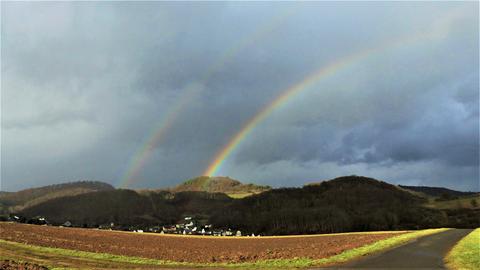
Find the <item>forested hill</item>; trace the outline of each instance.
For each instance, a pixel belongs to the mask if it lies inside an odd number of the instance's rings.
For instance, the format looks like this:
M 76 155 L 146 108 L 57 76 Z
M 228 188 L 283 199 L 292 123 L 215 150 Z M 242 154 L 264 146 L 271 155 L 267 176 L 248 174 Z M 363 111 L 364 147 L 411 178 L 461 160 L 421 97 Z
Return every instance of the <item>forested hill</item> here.
M 53 224 L 61 224 L 68 220 L 78 226 L 96 227 L 100 225 L 113 223 L 127 227 L 131 226 L 140 227 L 150 225 L 157 225 L 174 224 L 187 215 L 195 217 L 206 222 L 212 213 L 230 203 L 233 199 L 222 193 L 192 192 L 183 192 L 173 193 L 166 191 L 160 191 L 138 192 L 133 190 L 117 189 L 83 194 L 55 199 L 24 209 L 20 214 L 27 217 L 44 216 Z
M 19 211 L 25 208 L 29 207 L 57 198 L 70 196 L 92 192 L 110 190 L 114 190 L 114 187 L 104 182 L 92 181 L 80 181 L 76 182 L 66 183 L 27 189 L 15 192 L 4 192 L 0 193 L 0 212 L 12 212 Z
M 186 181 L 169 190 L 173 192 L 193 191 L 204 192 L 216 193 L 235 194 L 254 194 L 263 192 L 271 189 L 271 186 L 263 186 L 252 184 L 244 184 L 237 180 L 227 177 L 218 177 L 200 176 Z
M 479 227 L 478 209 L 444 210 L 425 207 L 426 198 L 387 183 L 366 177 L 348 176 L 298 188 L 288 188 L 272 189 L 240 199 L 234 199 L 222 193 L 212 193 L 200 191 L 181 191 L 175 192 L 161 191 L 138 192 L 131 190 L 107 190 L 57 198 L 25 208 L 20 214 L 30 217 L 39 215 L 44 216 L 52 223 L 61 224 L 67 220 L 77 225 L 94 227 L 112 222 L 119 225 L 136 227 L 172 224 L 180 221 L 187 215 L 202 223 L 212 223 L 219 228 L 230 228 L 258 234 L 300 234 L 357 231 L 428 228 L 435 227 Z
M 43 198 L 42 201 L 22 207 L 17 213 L 26 217 L 45 216 L 52 224 L 61 224 L 68 220 L 77 226 L 97 227 L 100 225 L 113 223 L 123 228 L 134 227 L 140 228 L 150 226 L 174 224 L 181 221 L 185 216 L 193 216 L 196 221 L 205 224 L 213 223 L 216 228 L 228 228 L 263 234 L 300 234 L 379 230 L 412 229 L 439 227 L 480 227 L 480 208 L 476 207 L 457 209 L 439 209 L 425 206 L 429 198 L 388 183 L 365 177 L 347 176 L 305 186 L 300 188 L 285 188 L 271 189 L 242 198 L 235 199 L 223 193 L 210 192 L 218 190 L 207 184 L 207 191 L 173 191 L 161 190 L 144 192 L 122 189 L 115 189 L 105 184 L 88 183 L 48 188 L 69 196 L 51 197 L 46 201 L 44 196 L 32 196 L 38 192 L 32 190 L 27 198 Z M 69 186 L 79 188 L 83 187 L 78 194 L 71 194 L 77 189 L 64 189 Z M 192 185 L 196 189 L 201 182 L 196 179 Z M 243 186 L 232 181 L 234 187 Z M 23 202 L 18 198 L 17 203 Z M 221 190 L 225 191 L 225 185 Z
M 227 227 L 236 225 L 251 231 L 266 232 L 273 234 L 282 234 L 357 231 L 401 229 L 435 227 L 442 226 L 448 223 L 447 219 L 440 211 L 423 207 L 424 199 L 390 184 L 366 177 L 348 176 L 298 188 L 290 188 L 276 189 L 253 196 L 234 202 L 222 212 L 215 215 L 213 222 Z

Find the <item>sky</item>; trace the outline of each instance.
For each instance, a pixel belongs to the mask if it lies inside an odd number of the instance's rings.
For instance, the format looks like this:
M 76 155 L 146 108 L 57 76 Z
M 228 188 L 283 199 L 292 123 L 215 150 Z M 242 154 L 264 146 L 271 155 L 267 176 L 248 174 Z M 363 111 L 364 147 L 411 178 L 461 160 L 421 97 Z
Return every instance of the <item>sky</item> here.
M 221 152 L 250 121 L 290 88 L 301 85 L 296 92 L 262 117 L 222 161 L 214 175 L 231 177 L 244 182 L 270 185 L 274 187 L 295 186 L 345 175 L 364 175 L 394 184 L 440 186 L 461 190 L 479 191 L 479 2 L 204 2 L 1 2 L 1 190 L 13 191 L 31 187 L 82 180 L 104 181 L 117 187 L 140 188 L 158 188 L 176 185 L 187 179 L 204 174 Z M 317 71 L 334 66 L 330 73 L 302 86 L 306 78 Z

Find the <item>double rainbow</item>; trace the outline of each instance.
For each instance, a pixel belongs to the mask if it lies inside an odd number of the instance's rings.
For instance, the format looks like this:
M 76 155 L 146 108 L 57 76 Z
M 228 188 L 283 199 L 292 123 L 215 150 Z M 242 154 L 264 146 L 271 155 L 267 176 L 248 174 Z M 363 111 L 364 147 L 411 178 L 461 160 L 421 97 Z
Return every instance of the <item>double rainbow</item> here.
M 279 109 L 289 101 L 299 94 L 299 93 L 311 88 L 315 84 L 359 62 L 372 55 L 391 49 L 404 46 L 411 43 L 428 40 L 434 37 L 441 38 L 445 34 L 434 31 L 426 33 L 424 32 L 398 40 L 382 43 L 381 45 L 366 49 L 356 53 L 347 56 L 318 69 L 307 76 L 301 81 L 286 89 L 265 107 L 259 111 L 251 118 L 247 121 L 236 135 L 232 137 L 228 143 L 216 154 L 213 160 L 205 170 L 202 175 L 209 176 L 213 176 L 217 175 L 222 166 L 229 157 L 252 132 L 256 127 L 275 111 Z
M 143 141 L 141 145 L 130 159 L 128 163 L 127 168 L 121 177 L 119 186 L 122 188 L 127 188 L 135 182 L 139 173 L 153 154 L 156 147 L 161 141 L 166 133 L 168 132 L 177 118 L 183 111 L 201 91 L 201 87 L 209 81 L 214 74 L 222 69 L 227 63 L 238 55 L 242 51 L 246 48 L 258 42 L 280 25 L 296 11 L 295 9 L 288 9 L 276 15 L 269 19 L 263 26 L 258 28 L 257 30 L 241 39 L 232 46 L 224 51 L 220 57 L 208 68 L 196 85 L 200 87 L 190 87 L 178 100 L 160 121 L 156 124 Z
M 185 106 L 191 102 L 198 94 L 201 91 L 197 88 L 192 88 L 187 90 L 179 99 L 179 100 L 169 111 L 166 115 L 152 130 L 146 138 L 140 148 L 137 149 L 135 153 L 130 159 L 128 163 L 127 169 L 122 178 L 120 186 L 122 188 L 126 188 L 134 182 L 135 178 L 153 154 L 156 146 L 160 143 L 167 131 L 170 129 L 180 113 L 184 110 Z

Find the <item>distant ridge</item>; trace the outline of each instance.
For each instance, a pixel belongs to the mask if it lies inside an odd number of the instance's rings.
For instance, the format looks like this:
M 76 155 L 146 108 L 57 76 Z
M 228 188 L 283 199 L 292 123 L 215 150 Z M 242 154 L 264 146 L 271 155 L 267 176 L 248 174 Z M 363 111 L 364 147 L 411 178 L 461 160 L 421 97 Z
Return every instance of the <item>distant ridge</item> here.
M 263 192 L 271 189 L 271 186 L 263 186 L 252 184 L 244 184 L 237 180 L 227 177 L 217 177 L 201 176 L 194 178 L 190 179 L 179 185 L 173 188 L 169 189 L 172 192 L 183 192 L 188 191 L 205 192 L 214 193 L 237 194 L 254 194 Z
M 103 182 L 95 181 L 79 181 L 75 182 L 50 185 L 36 188 L 25 189 L 15 192 L 0 192 L 0 213 L 7 211 L 12 212 L 21 210 L 27 207 L 29 207 L 57 198 L 77 195 L 92 192 L 111 190 L 116 189 L 111 185 Z
M 327 180 L 317 181 L 305 184 L 304 186 L 312 186 L 326 184 L 357 184 L 364 184 L 383 185 L 384 187 L 388 187 L 392 188 L 395 186 L 393 185 L 383 181 L 368 177 L 363 176 L 351 175 L 349 176 L 342 176 L 335 178 Z
M 426 206 L 432 199 L 392 184 L 371 178 L 358 176 L 345 176 L 300 187 L 280 188 L 271 189 L 267 187 L 245 184 L 227 177 L 199 177 L 191 179 L 169 190 L 153 190 L 142 192 L 125 189 L 115 189 L 54 198 L 23 209 L 17 213 L 26 217 L 44 216 L 53 224 L 62 224 L 67 220 L 77 226 L 98 227 L 98 225 L 114 223 L 123 228 L 136 228 L 145 229 L 149 226 L 174 224 L 182 220 L 186 216 L 190 216 L 203 224 L 212 224 L 216 227 L 238 229 L 242 231 L 273 235 L 284 234 L 300 234 L 379 230 L 396 230 L 441 227 L 474 228 L 480 226 L 478 218 L 480 208 L 461 204 L 445 207 L 441 205 L 433 207 Z M 450 203 L 450 201 L 441 201 L 440 203 Z
M 446 188 L 441 187 L 419 186 L 409 186 L 399 185 L 401 188 L 417 192 L 420 192 L 430 196 L 437 197 L 448 195 L 451 196 L 464 196 L 468 195 L 479 194 L 476 192 L 466 192 L 453 190 Z

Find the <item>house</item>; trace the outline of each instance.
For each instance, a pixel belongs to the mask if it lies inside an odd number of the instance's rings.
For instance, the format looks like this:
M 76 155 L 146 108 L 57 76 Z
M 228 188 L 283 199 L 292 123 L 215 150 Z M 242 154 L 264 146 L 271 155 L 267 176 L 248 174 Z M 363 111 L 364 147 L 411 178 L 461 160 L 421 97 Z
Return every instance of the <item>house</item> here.
M 98 226 L 98 229 L 105 230 L 112 230 L 112 227 L 110 225 L 112 224 L 102 224 Z
M 24 217 L 16 214 L 10 214 L 9 216 L 9 220 L 14 222 L 21 223 L 26 223 L 27 221 L 28 220 Z
M 200 226 L 196 231 L 197 234 L 206 235 L 212 235 L 212 225 L 210 224 L 208 225 Z
M 48 222 L 45 217 L 40 216 L 36 216 L 36 217 L 29 219 L 27 223 L 29 224 L 42 225 L 47 225 L 48 223 Z
M 163 229 L 159 226 L 155 226 L 148 228 L 148 231 L 154 233 L 160 233 L 162 230 Z
M 211 226 L 212 225 L 206 225 L 201 227 L 203 228 L 200 230 L 198 230 L 198 234 L 205 235 L 212 235 Z
M 174 225 L 170 226 L 163 226 L 162 228 L 162 232 L 165 233 L 169 233 L 174 234 L 172 233 L 177 233 L 177 227 Z
M 192 229 L 195 225 L 195 223 L 193 219 L 191 218 L 193 217 L 188 216 L 184 218 L 185 223 L 183 224 L 186 229 L 192 230 Z

